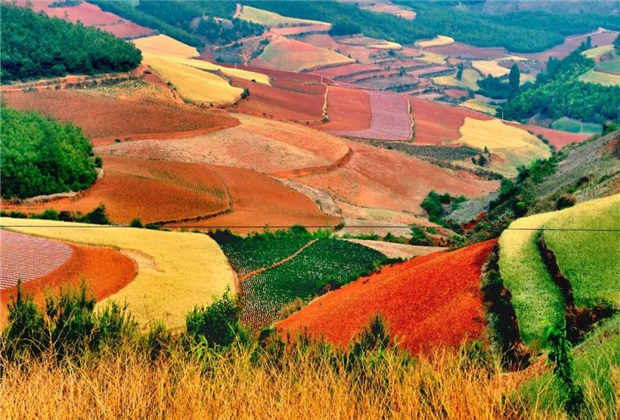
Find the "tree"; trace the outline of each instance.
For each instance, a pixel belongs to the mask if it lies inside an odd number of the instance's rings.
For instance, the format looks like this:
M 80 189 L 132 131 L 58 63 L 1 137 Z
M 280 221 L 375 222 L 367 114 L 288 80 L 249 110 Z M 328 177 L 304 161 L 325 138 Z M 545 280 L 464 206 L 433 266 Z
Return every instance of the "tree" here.
M 464 67 L 462 63 L 459 63 L 458 66 L 458 68 L 456 76 L 457 80 L 462 80 L 463 73 L 464 69 Z
M 613 44 L 617 52 L 620 54 L 620 35 L 618 35 L 618 36 L 615 40 Z
M 519 88 L 520 84 L 520 72 L 519 68 L 516 63 L 511 66 L 511 67 L 509 75 L 509 83 L 513 91 L 513 92 L 517 92 Z

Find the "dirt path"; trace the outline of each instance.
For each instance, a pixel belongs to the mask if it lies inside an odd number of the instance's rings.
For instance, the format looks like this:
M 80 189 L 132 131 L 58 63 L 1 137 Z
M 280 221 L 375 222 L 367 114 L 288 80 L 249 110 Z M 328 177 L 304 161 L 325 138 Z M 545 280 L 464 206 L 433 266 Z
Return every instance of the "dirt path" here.
M 239 278 L 240 282 L 247 280 L 247 279 L 264 272 L 271 269 L 275 268 L 288 262 L 299 255 L 302 252 L 313 244 L 319 240 L 315 239 L 306 244 L 293 254 L 277 262 L 270 266 L 261 268 L 253 271 Z

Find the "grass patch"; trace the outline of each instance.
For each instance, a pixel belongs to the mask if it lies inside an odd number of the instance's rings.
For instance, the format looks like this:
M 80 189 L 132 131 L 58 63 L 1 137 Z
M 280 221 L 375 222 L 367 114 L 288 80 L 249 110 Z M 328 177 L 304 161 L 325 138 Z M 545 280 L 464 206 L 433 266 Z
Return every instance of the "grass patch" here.
M 603 127 L 599 124 L 593 123 L 587 123 L 577 120 L 566 117 L 563 117 L 552 122 L 552 129 L 574 133 L 581 133 L 590 135 L 593 134 L 597 134 L 601 132 Z

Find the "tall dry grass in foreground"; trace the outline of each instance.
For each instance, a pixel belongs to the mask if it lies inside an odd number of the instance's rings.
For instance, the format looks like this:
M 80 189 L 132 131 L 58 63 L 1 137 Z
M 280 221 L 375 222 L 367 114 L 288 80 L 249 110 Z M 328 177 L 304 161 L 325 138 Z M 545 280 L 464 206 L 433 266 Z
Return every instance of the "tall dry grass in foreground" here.
M 181 351 L 153 360 L 146 353 L 131 349 L 115 354 L 82 357 L 80 361 L 58 361 L 49 357 L 20 364 L 4 364 L 2 387 L 2 414 L 4 419 L 160 419 L 331 419 L 348 418 L 482 419 L 559 418 L 522 403 L 514 392 L 522 380 L 521 374 L 498 374 L 497 367 L 480 365 L 464 352 L 439 351 L 432 355 L 413 360 L 391 351 L 386 352 L 380 362 L 367 361 L 362 371 L 350 372 L 333 356 L 333 352 L 316 344 L 295 346 L 277 359 L 263 357 L 250 347 L 237 347 L 223 354 L 208 356 L 201 361 Z

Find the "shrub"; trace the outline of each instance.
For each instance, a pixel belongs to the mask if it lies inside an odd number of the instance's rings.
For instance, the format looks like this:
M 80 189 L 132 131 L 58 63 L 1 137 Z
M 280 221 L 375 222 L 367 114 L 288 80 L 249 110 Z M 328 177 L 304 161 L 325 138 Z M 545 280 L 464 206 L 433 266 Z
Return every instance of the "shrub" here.
M 571 207 L 575 205 L 577 201 L 577 198 L 572 194 L 562 194 L 558 199 L 556 204 L 556 208 L 557 210 L 561 210 L 565 208 Z
M 94 164 L 96 168 L 102 168 L 103 164 L 103 160 L 102 160 L 101 156 L 97 155 L 94 160 Z
M 230 296 L 230 290 L 227 290 L 221 298 L 215 298 L 209 307 L 195 307 L 193 311 L 188 314 L 186 318 L 186 324 L 187 334 L 197 343 L 206 341 L 207 345 L 210 347 L 230 346 L 238 337 L 244 337 L 244 331 L 239 322 L 240 314 L 239 302 Z
M 133 218 L 130 224 L 130 227 L 137 228 L 142 228 L 144 227 L 142 223 L 140 218 Z
M 96 224 L 103 225 L 109 225 L 112 223 L 107 216 L 105 206 L 104 204 L 100 204 L 97 208 L 83 216 L 76 218 L 76 221 L 86 223 Z

